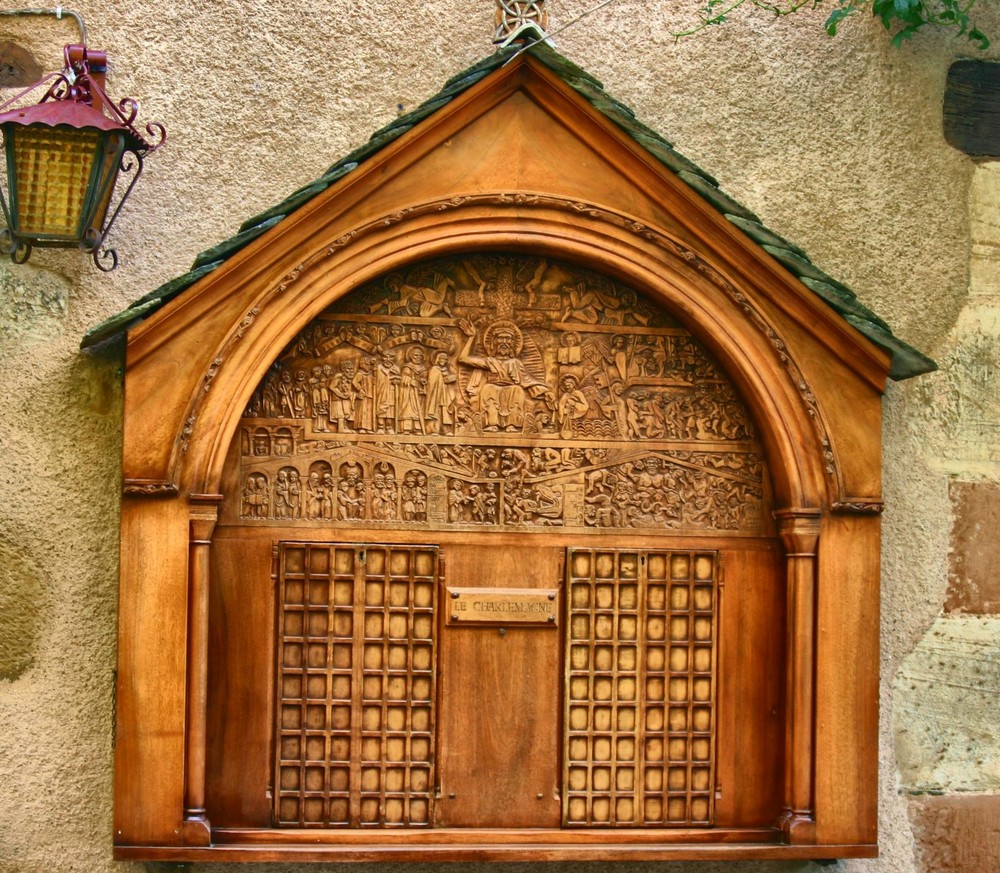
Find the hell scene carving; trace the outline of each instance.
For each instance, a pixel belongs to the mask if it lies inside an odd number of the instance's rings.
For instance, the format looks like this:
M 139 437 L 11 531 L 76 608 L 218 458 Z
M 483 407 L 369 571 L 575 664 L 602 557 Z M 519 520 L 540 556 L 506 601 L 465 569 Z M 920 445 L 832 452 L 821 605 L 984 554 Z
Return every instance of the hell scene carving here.
M 438 528 L 507 529 L 541 525 L 593 531 L 649 528 L 747 533 L 760 533 L 766 476 L 752 421 L 734 389 L 708 351 L 663 309 L 620 283 L 581 268 L 541 258 L 488 254 L 425 263 L 365 285 L 311 322 L 276 360 L 252 396 L 241 425 L 241 517 L 249 522 L 328 522 L 374 526 L 425 525 Z

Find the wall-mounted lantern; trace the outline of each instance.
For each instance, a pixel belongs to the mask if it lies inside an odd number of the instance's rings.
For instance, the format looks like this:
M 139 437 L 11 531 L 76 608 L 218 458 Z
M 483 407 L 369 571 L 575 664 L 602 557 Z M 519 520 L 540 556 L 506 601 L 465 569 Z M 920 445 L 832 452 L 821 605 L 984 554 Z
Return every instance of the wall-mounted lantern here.
M 93 256 L 94 263 L 103 271 L 114 270 L 118 261 L 116 251 L 104 247 L 105 238 L 143 170 L 144 156 L 158 148 L 167 138 L 163 126 L 155 122 L 145 125 L 145 136 L 134 126 L 139 104 L 130 97 L 113 103 L 102 87 L 107 54 L 89 50 L 83 45 L 66 45 L 64 72 L 44 78 L 0 106 L 0 126 L 5 154 L 7 187 L 0 200 L 7 226 L 0 233 L 0 247 L 15 263 L 25 263 L 34 247 L 79 248 Z M 38 105 L 18 106 L 29 93 L 47 87 Z M 125 189 L 117 203 L 112 203 L 120 174 Z

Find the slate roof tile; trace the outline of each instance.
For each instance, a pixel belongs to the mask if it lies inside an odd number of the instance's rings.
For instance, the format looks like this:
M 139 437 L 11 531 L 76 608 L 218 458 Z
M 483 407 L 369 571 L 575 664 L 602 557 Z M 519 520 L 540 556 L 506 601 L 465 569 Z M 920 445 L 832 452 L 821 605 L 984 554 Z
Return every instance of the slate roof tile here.
M 89 330 L 80 344 L 86 349 L 122 332 L 180 294 L 227 259 L 406 132 L 525 50 L 556 74 L 596 109 L 674 173 L 730 221 L 871 341 L 892 353 L 890 377 L 899 380 L 937 369 L 933 360 L 894 336 L 886 323 L 858 301 L 855 294 L 811 262 L 803 250 L 767 228 L 754 213 L 727 195 L 713 177 L 677 151 L 669 141 L 634 117 L 635 112 L 606 93 L 601 82 L 546 44 L 539 42 L 525 49 L 512 47 L 499 50 L 448 79 L 441 91 L 410 112 L 395 119 L 331 167 L 320 178 L 296 190 L 284 200 L 241 224 L 238 234 L 199 254 L 191 270 L 132 303 L 127 309 Z

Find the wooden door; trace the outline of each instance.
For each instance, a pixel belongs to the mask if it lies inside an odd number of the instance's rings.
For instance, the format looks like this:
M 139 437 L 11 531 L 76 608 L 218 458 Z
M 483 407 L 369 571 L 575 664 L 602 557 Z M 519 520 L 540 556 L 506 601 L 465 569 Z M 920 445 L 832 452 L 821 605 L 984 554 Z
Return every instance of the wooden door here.
M 278 551 L 279 629 L 276 719 L 274 818 L 278 826 L 318 827 L 427 826 L 431 820 L 435 726 L 435 605 L 438 559 L 435 547 L 419 547 L 282 542 Z
M 568 827 L 603 826 L 707 826 L 713 823 L 715 744 L 717 557 L 716 552 L 573 548 L 569 552 L 564 706 L 563 777 L 565 788 L 563 823 Z

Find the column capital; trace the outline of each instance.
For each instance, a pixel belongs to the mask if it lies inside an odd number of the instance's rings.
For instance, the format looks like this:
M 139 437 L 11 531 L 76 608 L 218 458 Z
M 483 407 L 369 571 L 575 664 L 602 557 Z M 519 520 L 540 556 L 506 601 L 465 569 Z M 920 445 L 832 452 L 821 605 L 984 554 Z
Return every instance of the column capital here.
M 803 556 L 813 557 L 816 552 L 822 518 L 822 510 L 793 508 L 774 511 L 774 516 L 778 523 L 781 537 L 788 557 Z

